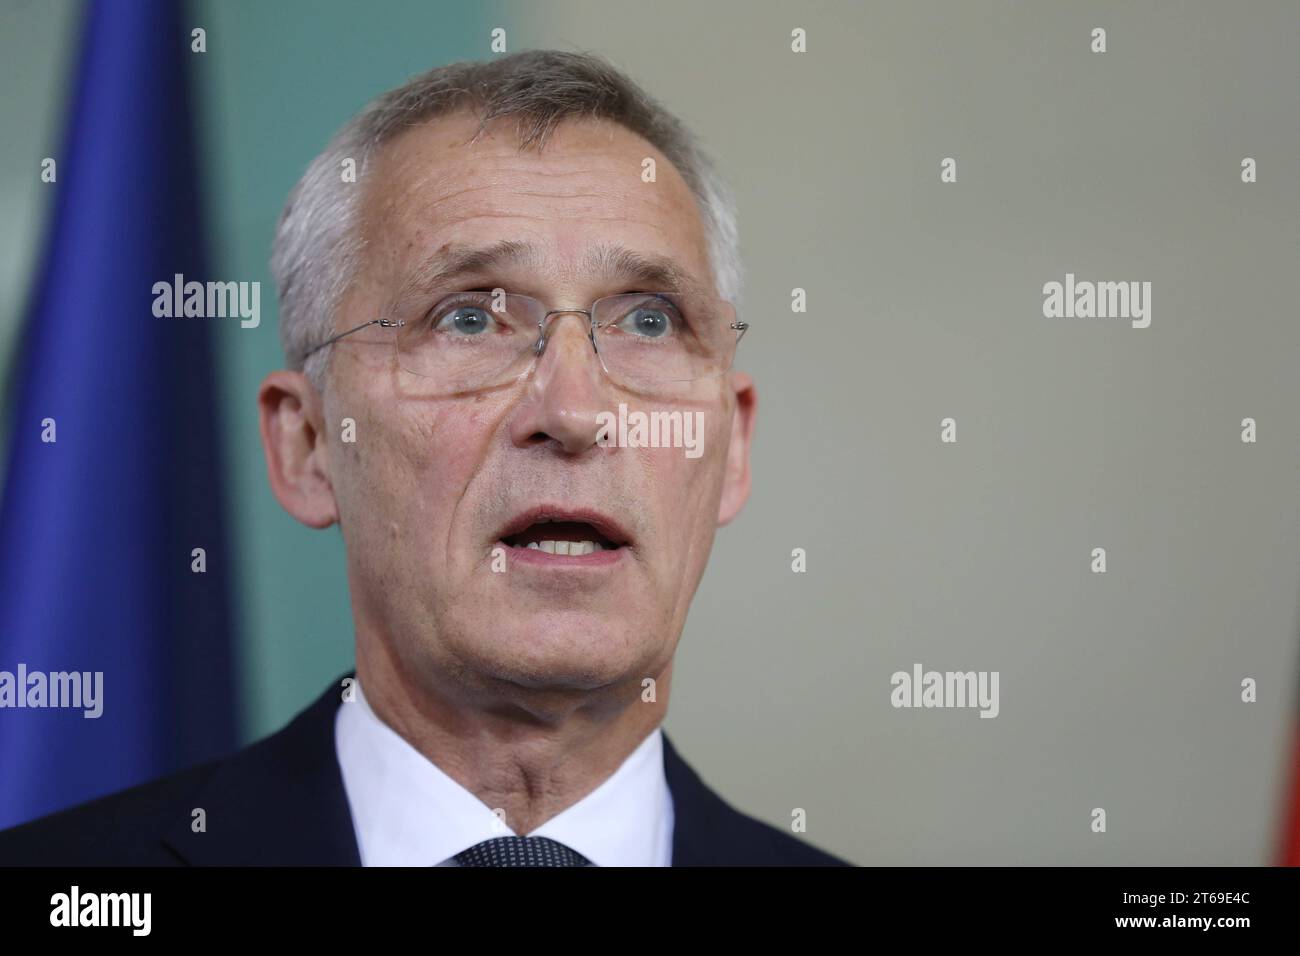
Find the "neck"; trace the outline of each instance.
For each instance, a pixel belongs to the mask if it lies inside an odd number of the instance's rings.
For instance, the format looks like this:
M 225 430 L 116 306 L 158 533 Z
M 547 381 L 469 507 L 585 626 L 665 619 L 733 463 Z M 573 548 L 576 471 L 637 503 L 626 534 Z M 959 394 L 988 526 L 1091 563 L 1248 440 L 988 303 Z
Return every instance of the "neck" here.
M 414 675 L 381 647 L 357 643 L 357 677 L 374 714 L 440 769 L 493 810 L 502 812 L 506 826 L 519 835 L 528 834 L 599 787 L 661 723 L 667 711 L 672 659 L 656 674 L 644 675 L 655 678 L 655 702 L 642 701 L 641 676 L 593 690 L 551 689 L 478 682 L 471 688 L 423 674 Z

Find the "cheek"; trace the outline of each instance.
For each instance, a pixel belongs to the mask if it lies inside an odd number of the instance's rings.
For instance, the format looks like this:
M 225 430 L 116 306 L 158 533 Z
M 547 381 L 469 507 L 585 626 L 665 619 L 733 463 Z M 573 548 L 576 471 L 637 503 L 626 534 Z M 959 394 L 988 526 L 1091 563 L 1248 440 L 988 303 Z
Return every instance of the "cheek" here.
M 406 517 L 403 510 L 411 505 L 403 490 L 412 487 L 414 473 L 420 466 L 420 462 L 399 451 L 412 446 L 393 421 L 352 409 L 340 415 L 354 420 L 354 439 L 348 442 L 346 432 L 332 440 L 333 480 L 339 504 L 342 528 L 349 543 L 377 545 L 390 535 L 392 526 L 399 525 Z
M 695 518 L 699 536 L 707 536 L 710 542 L 717 526 L 718 512 L 727 470 L 732 417 L 731 410 L 706 412 L 698 457 L 682 462 L 693 473 L 686 478 L 695 486 L 694 492 L 698 508 Z
M 692 444 L 683 443 L 684 447 L 645 450 L 642 466 L 651 479 L 647 483 L 658 513 L 673 531 L 673 537 L 688 542 L 713 533 L 726 465 L 729 430 L 722 415 L 714 410 L 703 413 L 701 426 L 692 433 Z
M 388 542 L 411 541 L 426 549 L 448 534 L 489 448 L 498 416 L 483 403 L 378 403 L 385 411 L 358 423 L 358 442 L 350 450 L 344 446 L 354 513 L 358 520 L 372 527 L 379 526 Z

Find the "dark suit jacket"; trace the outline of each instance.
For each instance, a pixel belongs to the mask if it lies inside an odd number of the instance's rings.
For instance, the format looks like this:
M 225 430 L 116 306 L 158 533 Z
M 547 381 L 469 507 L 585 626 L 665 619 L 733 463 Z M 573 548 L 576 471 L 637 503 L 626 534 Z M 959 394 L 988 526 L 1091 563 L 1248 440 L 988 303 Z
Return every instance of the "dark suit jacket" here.
M 123 791 L 0 833 L 0 865 L 121 866 L 231 865 L 360 865 L 359 853 L 335 749 L 334 720 L 341 698 L 338 681 L 282 730 L 226 758 Z M 824 866 L 849 864 L 728 806 L 684 761 L 664 734 L 665 775 L 674 801 L 673 866 L 738 865 Z M 206 833 L 191 832 L 193 809 L 206 810 Z

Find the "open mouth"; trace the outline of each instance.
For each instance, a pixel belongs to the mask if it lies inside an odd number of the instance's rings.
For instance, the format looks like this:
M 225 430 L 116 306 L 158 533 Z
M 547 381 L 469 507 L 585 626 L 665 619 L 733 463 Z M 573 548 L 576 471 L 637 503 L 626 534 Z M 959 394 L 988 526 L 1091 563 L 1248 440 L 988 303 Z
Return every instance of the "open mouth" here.
M 597 514 L 538 510 L 524 513 L 511 522 L 503 532 L 500 541 L 511 548 L 562 556 L 581 557 L 608 551 L 615 551 L 628 546 L 629 538 L 613 520 Z

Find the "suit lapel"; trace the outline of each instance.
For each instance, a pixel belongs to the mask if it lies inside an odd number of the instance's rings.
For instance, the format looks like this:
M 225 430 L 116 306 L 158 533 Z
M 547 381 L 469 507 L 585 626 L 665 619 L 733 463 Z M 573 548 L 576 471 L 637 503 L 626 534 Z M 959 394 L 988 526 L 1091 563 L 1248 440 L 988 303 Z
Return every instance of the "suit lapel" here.
M 193 808 L 205 811 L 206 832 L 193 832 L 192 816 L 180 821 L 163 840 L 186 861 L 195 865 L 361 865 L 335 748 L 334 719 L 341 700 L 340 679 L 282 730 L 221 763 L 192 800 Z
M 673 800 L 674 818 L 671 865 L 675 867 L 721 865 L 744 847 L 743 835 L 736 832 L 737 813 L 703 782 L 696 773 L 683 759 L 663 732 L 665 773 Z

